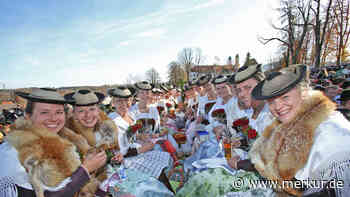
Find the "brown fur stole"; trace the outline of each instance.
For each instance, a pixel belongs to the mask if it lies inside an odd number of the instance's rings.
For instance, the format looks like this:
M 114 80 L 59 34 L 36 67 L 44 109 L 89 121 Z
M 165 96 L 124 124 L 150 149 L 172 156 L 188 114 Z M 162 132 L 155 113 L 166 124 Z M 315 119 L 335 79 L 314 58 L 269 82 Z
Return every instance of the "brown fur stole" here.
M 108 144 L 108 148 L 112 148 L 119 149 L 118 138 L 118 129 L 114 122 L 102 111 L 100 111 L 99 115 L 99 119 L 97 123 L 94 128 L 88 128 L 84 127 L 81 123 L 72 117 L 68 120 L 66 126 L 78 134 L 82 135 L 87 141 L 90 146 L 93 147 L 99 147 L 104 144 Z M 101 139 L 98 143 L 96 140 L 96 132 L 99 132 Z
M 249 153 L 251 159 L 260 174 L 268 179 L 277 181 L 281 184 L 283 180 L 292 180 L 297 172 L 304 167 L 308 159 L 309 153 L 314 141 L 314 133 L 316 129 L 335 109 L 336 105 L 332 102 L 320 92 L 314 91 L 312 95 L 305 99 L 296 116 L 294 119 L 287 123 L 282 123 L 276 120 L 264 130 L 262 136 L 257 139 Z M 284 188 L 284 190 L 291 194 L 301 196 L 301 192 L 290 188 Z
M 19 160 L 28 173 L 30 182 L 35 190 L 37 196 L 43 196 L 43 190 L 42 185 L 44 184 L 51 187 L 55 187 L 74 172 L 81 164 L 79 156 L 73 143 L 61 137 L 57 134 L 49 131 L 45 128 L 40 128 L 33 125 L 31 121 L 22 119 L 16 122 L 15 128 L 7 137 L 8 142 L 18 151 L 18 156 Z

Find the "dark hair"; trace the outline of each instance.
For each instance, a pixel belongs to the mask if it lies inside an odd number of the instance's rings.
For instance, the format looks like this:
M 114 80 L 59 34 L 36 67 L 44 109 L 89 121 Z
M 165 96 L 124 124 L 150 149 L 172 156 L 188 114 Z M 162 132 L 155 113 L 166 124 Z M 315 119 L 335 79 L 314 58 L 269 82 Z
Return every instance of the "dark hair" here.
M 35 105 L 35 102 L 33 102 L 29 100 L 27 100 L 26 108 L 25 109 L 25 113 L 31 115 L 32 115 Z

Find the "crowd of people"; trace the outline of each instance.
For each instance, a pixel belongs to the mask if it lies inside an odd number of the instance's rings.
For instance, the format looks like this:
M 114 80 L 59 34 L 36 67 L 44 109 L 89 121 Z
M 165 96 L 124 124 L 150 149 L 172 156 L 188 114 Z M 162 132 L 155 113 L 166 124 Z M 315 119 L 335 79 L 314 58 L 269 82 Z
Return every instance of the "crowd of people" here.
M 350 92 L 347 67 L 319 69 L 312 69 L 305 65 L 294 65 L 266 74 L 261 71 L 261 65 L 251 65 L 242 67 L 231 75 L 216 75 L 206 74 L 190 81 L 181 89 L 165 83 L 155 85 L 145 81 L 130 85 L 121 85 L 108 90 L 107 95 L 87 89 L 82 89 L 63 95 L 59 94 L 55 89 L 37 88 L 30 93 L 16 92 L 17 95 L 27 100 L 23 116 L 19 117 L 11 126 L 0 146 L 0 156 L 2 160 L 0 171 L 0 196 L 35 196 L 39 197 L 78 196 L 151 196 L 294 196 L 347 196 L 350 191 L 350 146 L 346 143 L 350 142 Z M 180 185 L 174 186 L 171 175 L 175 171 L 181 174 Z M 258 185 L 251 185 L 252 181 L 260 181 Z M 262 185 L 269 182 L 274 184 Z

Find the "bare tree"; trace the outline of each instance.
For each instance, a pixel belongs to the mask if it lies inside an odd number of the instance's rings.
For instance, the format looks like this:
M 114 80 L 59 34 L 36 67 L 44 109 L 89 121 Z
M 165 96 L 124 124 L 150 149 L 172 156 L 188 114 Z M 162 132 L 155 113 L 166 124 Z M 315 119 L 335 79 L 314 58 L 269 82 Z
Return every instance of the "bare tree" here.
M 169 82 L 176 86 L 181 86 L 181 85 L 185 80 L 185 72 L 181 65 L 177 62 L 176 61 L 172 61 L 168 66 L 168 76 Z
M 337 59 L 337 65 L 341 64 L 341 60 L 344 55 L 345 49 L 348 43 L 350 29 L 349 28 L 349 12 L 350 14 L 349 8 L 349 4 L 350 4 L 349 0 L 336 0 L 332 12 L 334 15 L 334 17 L 336 24 L 335 28 L 337 36 L 337 51 L 336 55 Z
M 146 72 L 146 80 L 153 84 L 156 84 L 160 83 L 161 80 L 160 75 L 156 69 L 154 68 L 152 68 L 147 71 Z
M 204 57 L 202 54 L 202 53 L 201 49 L 197 48 L 183 48 L 178 54 L 178 60 L 177 62 L 182 66 L 186 73 L 186 80 L 190 79 L 189 78 L 189 74 L 191 69 L 194 65 L 198 65 L 204 61 Z
M 325 37 L 327 30 L 328 27 L 329 29 L 329 24 L 328 22 L 330 18 L 330 11 L 332 3 L 332 0 L 329 0 L 326 9 L 325 13 L 321 11 L 320 6 L 321 8 L 321 0 L 313 0 L 314 3 L 315 1 L 316 7 L 315 9 L 313 6 L 309 6 L 312 11 L 314 15 L 314 24 L 312 24 L 313 28 L 314 36 L 314 46 L 315 50 L 313 55 L 314 59 L 314 65 L 318 67 L 320 66 L 321 55 L 322 53 L 322 49 L 324 42 Z M 325 17 L 324 21 L 322 21 L 322 12 Z
M 259 39 L 260 43 L 267 44 L 272 41 L 279 41 L 281 44 L 281 48 L 286 50 L 285 56 L 287 65 L 288 65 L 291 58 L 291 63 L 294 64 L 299 63 L 300 59 L 300 52 L 303 46 L 305 37 L 309 27 L 310 23 L 310 2 L 305 1 L 301 0 L 281 0 L 281 7 L 276 10 L 280 12 L 280 19 L 281 25 L 279 26 L 272 24 L 272 27 L 280 33 L 280 37 L 265 38 L 261 37 Z
M 129 73 L 126 78 L 125 83 L 126 84 L 133 84 L 135 83 L 143 80 L 143 77 L 141 75 Z

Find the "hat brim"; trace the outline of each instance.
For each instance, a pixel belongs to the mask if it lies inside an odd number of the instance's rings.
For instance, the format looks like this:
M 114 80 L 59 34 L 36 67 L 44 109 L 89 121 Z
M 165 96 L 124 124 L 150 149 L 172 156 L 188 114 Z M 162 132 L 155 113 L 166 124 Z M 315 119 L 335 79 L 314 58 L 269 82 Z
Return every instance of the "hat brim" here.
M 132 95 L 132 96 L 136 96 L 138 92 L 138 89 L 132 85 L 126 87 L 131 91 Z
M 306 66 L 302 66 L 299 72 L 300 72 L 299 76 L 296 79 L 296 80 L 289 82 L 289 84 L 285 87 L 279 89 L 272 92 L 272 94 L 268 95 L 264 95 L 262 94 L 262 90 L 264 85 L 268 80 L 266 79 L 256 85 L 256 86 L 252 91 L 252 97 L 256 100 L 264 100 L 274 98 L 284 94 L 294 88 L 300 82 L 301 82 L 306 75 L 307 70 Z
M 109 89 L 107 92 L 107 94 L 113 97 L 122 98 L 129 98 L 133 96 L 133 95 L 130 89 L 128 88 L 131 93 L 130 95 L 123 95 L 115 94 L 113 91 L 116 89 Z
M 212 81 L 213 84 L 216 85 L 220 84 L 225 83 L 228 81 L 228 78 L 224 76 L 225 77 L 221 77 L 221 79 L 217 78 L 214 78 Z
M 135 87 L 140 90 L 151 90 L 155 87 L 154 86 L 153 84 L 148 84 L 151 86 L 149 87 L 145 88 L 147 87 L 142 87 L 137 83 L 135 83 Z
M 198 79 L 196 84 L 194 85 L 201 86 L 202 86 L 210 82 L 212 78 L 212 76 L 210 75 L 206 75 L 204 79 L 202 78 L 203 79 L 200 78 Z
M 160 88 L 166 92 L 170 91 L 169 90 L 165 85 L 161 84 L 160 83 Z
M 251 78 L 256 74 L 259 72 L 261 72 L 261 64 L 256 64 L 258 65 L 253 65 L 240 68 L 244 70 L 240 71 L 239 71 L 234 75 L 233 76 L 233 80 L 232 78 L 233 83 L 240 83 L 245 81 Z
M 54 99 L 50 99 L 37 97 L 29 93 L 23 92 L 15 92 L 15 94 L 19 96 L 32 102 L 46 103 L 53 104 L 74 104 L 74 100 L 70 99 L 66 99 L 66 97 L 64 100 Z
M 85 104 L 76 104 L 75 99 L 73 97 L 75 93 L 76 92 L 72 92 L 72 93 L 65 94 L 64 97 L 67 100 L 71 100 L 73 101 L 73 105 L 78 106 L 87 106 L 94 105 L 100 103 L 104 100 L 105 96 L 104 94 L 97 92 L 92 92 L 97 96 L 98 100 L 99 101 Z

